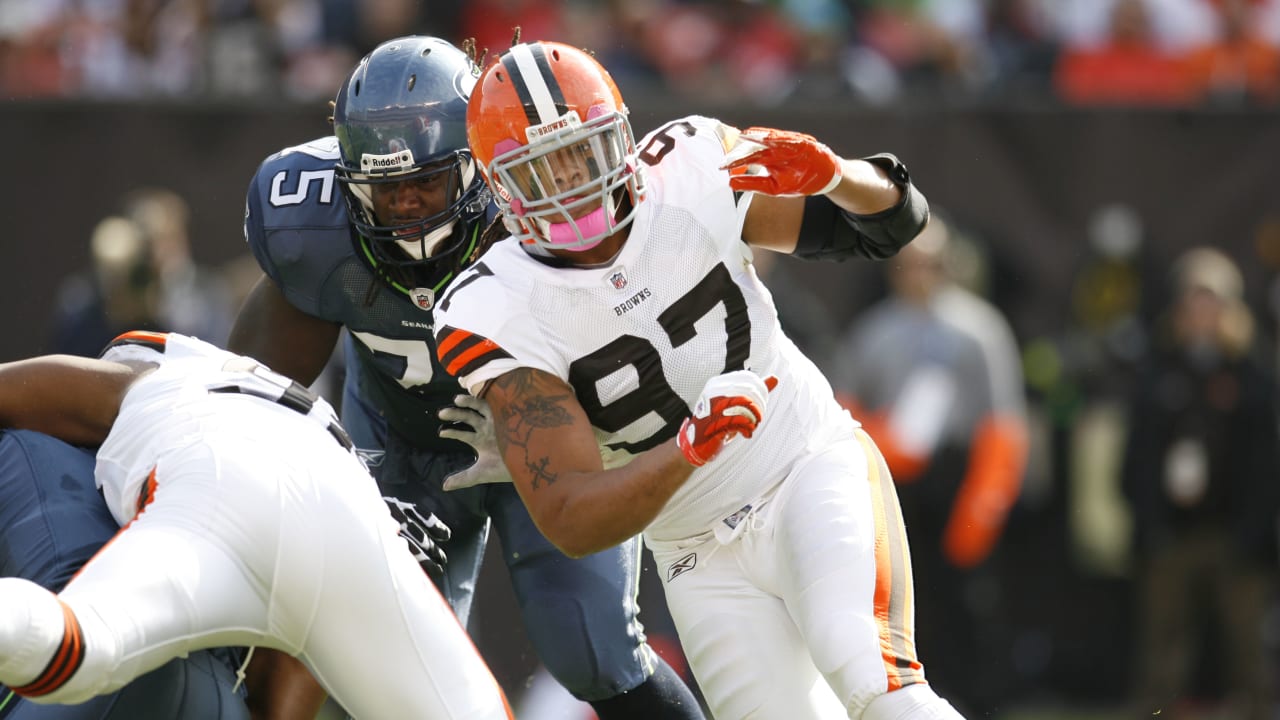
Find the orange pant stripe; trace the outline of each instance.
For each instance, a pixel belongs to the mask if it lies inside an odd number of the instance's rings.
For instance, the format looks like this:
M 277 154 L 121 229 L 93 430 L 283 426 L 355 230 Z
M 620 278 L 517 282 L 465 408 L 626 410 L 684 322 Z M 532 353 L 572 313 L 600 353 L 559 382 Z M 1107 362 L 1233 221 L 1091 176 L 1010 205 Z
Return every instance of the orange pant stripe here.
M 868 474 L 875 527 L 875 554 L 876 582 L 873 596 L 874 612 L 879 630 L 881 650 L 890 691 L 914 684 L 925 682 L 922 666 L 917 657 L 913 629 L 914 600 L 909 547 L 895 488 L 885 460 L 866 433 L 858 429 L 857 436 L 868 458 Z

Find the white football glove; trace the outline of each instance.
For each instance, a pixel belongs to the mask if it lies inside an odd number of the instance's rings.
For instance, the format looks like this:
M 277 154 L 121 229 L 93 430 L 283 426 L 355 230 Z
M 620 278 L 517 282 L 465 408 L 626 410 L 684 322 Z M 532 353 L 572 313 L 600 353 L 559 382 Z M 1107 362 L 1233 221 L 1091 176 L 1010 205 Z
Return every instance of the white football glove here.
M 439 437 L 457 440 L 466 443 L 476 452 L 477 460 L 471 466 L 446 476 L 443 485 L 444 490 L 449 491 L 490 483 L 511 482 L 511 477 L 497 448 L 493 422 L 490 409 L 487 403 L 470 395 L 462 394 L 454 398 L 455 405 L 444 408 L 437 415 L 443 421 L 461 424 L 470 429 L 440 428 Z

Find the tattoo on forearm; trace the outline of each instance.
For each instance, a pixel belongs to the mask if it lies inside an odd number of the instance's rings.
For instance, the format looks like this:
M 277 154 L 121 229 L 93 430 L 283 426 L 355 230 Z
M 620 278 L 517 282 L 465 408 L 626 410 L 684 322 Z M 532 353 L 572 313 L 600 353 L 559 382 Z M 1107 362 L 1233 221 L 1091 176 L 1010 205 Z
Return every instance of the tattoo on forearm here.
M 552 384 L 548 376 L 526 368 L 521 368 L 495 379 L 492 388 L 508 395 L 512 400 L 495 423 L 498 446 L 504 457 L 510 447 L 521 448 L 525 466 L 532 476 L 532 487 L 535 491 L 545 485 L 554 484 L 558 478 L 557 473 L 548 470 L 549 457 L 532 458 L 529 454 L 529 441 L 535 431 L 552 430 L 572 424 L 573 417 L 563 404 L 575 398 L 561 386 Z

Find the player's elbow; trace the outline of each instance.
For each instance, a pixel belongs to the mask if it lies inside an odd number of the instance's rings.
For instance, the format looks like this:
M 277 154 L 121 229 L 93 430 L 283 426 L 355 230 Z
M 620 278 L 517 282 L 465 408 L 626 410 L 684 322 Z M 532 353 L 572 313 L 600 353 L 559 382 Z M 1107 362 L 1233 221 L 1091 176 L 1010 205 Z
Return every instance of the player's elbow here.
M 581 558 L 608 548 L 611 544 L 601 531 L 597 524 L 582 516 L 576 514 L 562 506 L 553 512 L 545 512 L 540 515 L 535 515 L 535 523 L 546 538 L 566 556 L 574 559 Z
M 542 518 L 536 523 L 546 538 L 559 550 L 565 555 L 574 559 L 580 558 L 603 549 L 596 546 L 583 524 L 560 518 Z
M 587 545 L 582 543 L 566 542 L 553 542 L 556 546 L 563 554 L 571 559 L 579 559 L 585 557 L 599 550 L 592 549 Z

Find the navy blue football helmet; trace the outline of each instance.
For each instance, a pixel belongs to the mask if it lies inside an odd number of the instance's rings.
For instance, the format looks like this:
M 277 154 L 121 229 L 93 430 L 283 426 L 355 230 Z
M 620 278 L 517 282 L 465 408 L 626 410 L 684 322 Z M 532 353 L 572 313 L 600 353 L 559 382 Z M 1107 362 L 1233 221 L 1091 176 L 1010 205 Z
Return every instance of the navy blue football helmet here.
M 377 266 L 378 274 L 393 284 L 443 285 L 470 255 L 491 197 L 468 149 L 465 127 L 467 104 L 479 72 L 466 53 L 442 39 L 414 35 L 384 42 L 361 60 L 338 91 L 332 121 L 341 152 L 336 171 L 364 256 Z M 385 224 L 375 217 L 371 187 L 381 183 L 395 183 L 443 174 L 453 200 L 445 209 L 431 216 L 406 224 Z

